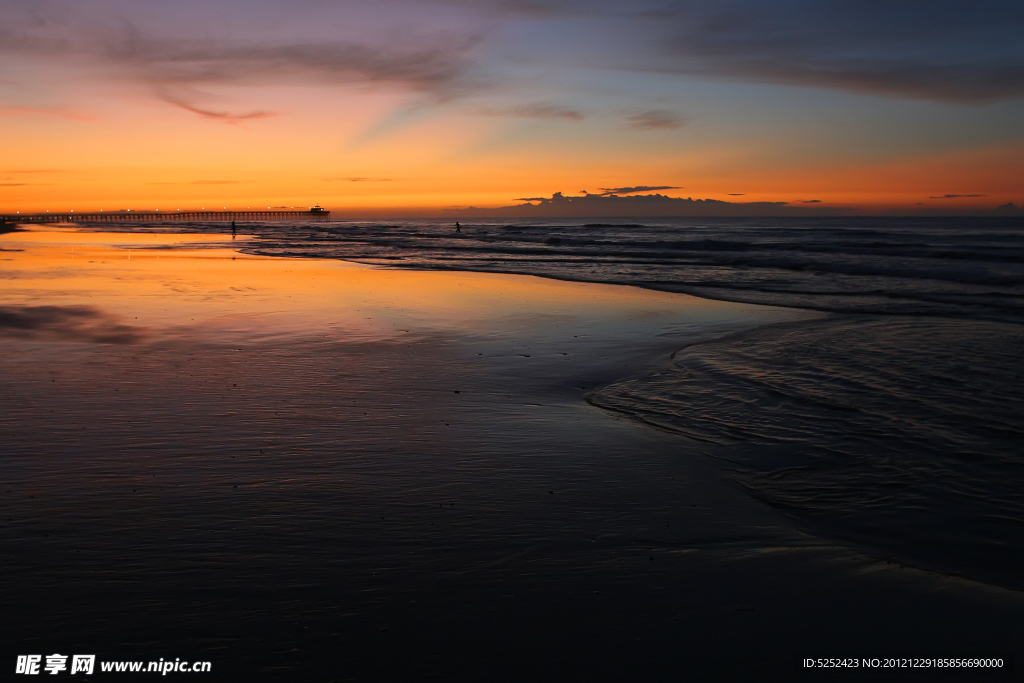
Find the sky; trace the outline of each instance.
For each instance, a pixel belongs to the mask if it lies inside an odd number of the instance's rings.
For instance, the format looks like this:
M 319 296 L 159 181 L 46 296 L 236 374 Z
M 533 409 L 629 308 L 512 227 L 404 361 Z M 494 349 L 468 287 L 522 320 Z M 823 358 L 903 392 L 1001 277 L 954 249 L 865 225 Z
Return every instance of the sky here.
M 985 210 L 1024 198 L 1024 4 L 1017 0 L 967 2 L 852 0 L 714 0 L 614 2 L 591 0 L 1 0 L 0 25 L 0 212 L 134 210 L 324 205 L 337 216 L 438 215 L 457 208 L 509 206 L 521 199 L 650 188 L 671 196 L 883 211 Z

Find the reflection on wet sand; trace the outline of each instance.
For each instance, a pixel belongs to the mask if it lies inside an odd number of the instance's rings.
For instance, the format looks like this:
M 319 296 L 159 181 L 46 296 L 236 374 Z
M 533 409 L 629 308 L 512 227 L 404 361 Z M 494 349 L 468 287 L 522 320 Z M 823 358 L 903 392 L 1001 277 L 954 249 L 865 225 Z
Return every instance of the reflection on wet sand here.
M 231 238 L 217 235 L 179 235 L 152 233 L 101 233 L 43 230 L 4 235 L 0 247 L 11 251 L 0 272 L 5 284 L 0 305 L 90 306 L 135 327 L 159 330 L 163 335 L 180 334 L 186 329 L 206 337 L 241 342 L 284 336 L 325 336 L 347 341 L 368 341 L 398 338 L 412 329 L 485 334 L 509 327 L 511 319 L 539 330 L 572 319 L 593 334 L 600 328 L 607 334 L 623 337 L 622 324 L 629 323 L 628 336 L 656 329 L 670 319 L 699 318 L 702 324 L 726 323 L 753 315 L 764 320 L 794 315 L 774 309 L 719 303 L 682 295 L 644 291 L 626 287 L 569 283 L 532 277 L 469 273 L 392 271 L 339 261 L 251 256 L 226 247 Z
M 62 341 L 70 341 L 121 344 L 134 343 L 143 339 L 145 335 L 141 329 L 122 324 L 115 318 L 93 308 L 81 306 L 0 306 L 0 337 Z

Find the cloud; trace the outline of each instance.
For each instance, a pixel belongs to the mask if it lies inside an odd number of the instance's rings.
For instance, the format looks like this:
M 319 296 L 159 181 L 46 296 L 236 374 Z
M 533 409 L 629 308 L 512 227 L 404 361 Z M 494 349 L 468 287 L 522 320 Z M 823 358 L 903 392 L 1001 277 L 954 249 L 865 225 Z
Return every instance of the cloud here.
M 987 196 L 984 194 L 947 194 L 939 196 L 932 196 L 928 198 L 933 199 L 942 199 L 963 198 L 978 197 L 982 197 Z
M 235 113 L 214 111 L 209 109 L 202 108 L 171 96 L 165 93 L 160 93 L 161 99 L 173 105 L 190 112 L 209 118 L 221 121 L 230 125 L 239 125 L 242 121 L 272 117 L 277 115 L 273 113 L 260 111 L 254 111 L 243 113 Z
M 321 80 L 333 83 L 367 82 L 374 83 L 396 83 L 427 91 L 444 90 L 458 77 L 457 50 L 441 48 L 426 48 L 403 51 L 349 43 L 292 44 L 275 46 L 245 45 L 230 47 L 207 45 L 180 48 L 165 44 L 145 47 L 134 45 L 118 54 L 121 60 L 138 64 L 156 81 L 166 83 L 205 83 L 305 79 Z
M 225 185 L 232 184 L 249 183 L 254 181 L 224 180 L 197 180 L 193 181 L 186 181 L 180 182 L 174 181 L 152 182 L 147 184 L 154 185 Z
M 333 178 L 325 178 L 321 180 L 324 182 L 392 182 L 396 180 L 392 178 L 357 177 L 356 177 L 337 177 Z
M 815 200 L 804 200 L 800 203 L 809 204 L 816 203 L 820 203 L 823 201 L 818 199 L 813 199 Z
M 94 118 L 85 115 L 74 111 L 61 108 L 35 107 L 15 106 L 0 106 L 0 116 L 41 116 L 45 117 L 84 122 L 95 122 Z
M 1024 4 L 1017 0 L 978 0 L 974 3 L 864 0 L 636 0 L 628 3 L 592 0 L 381 0 L 372 4 L 353 0 L 157 2 L 153 0 L 101 0 L 85 3 L 63 0 L 11 0 L 0 4 L 0 51 L 79 65 L 89 70 L 147 83 L 196 116 L 236 123 L 271 114 L 242 107 L 212 107 L 194 91 L 224 85 L 313 84 L 395 89 L 439 102 L 491 89 L 504 82 L 515 85 L 522 66 L 535 60 L 558 80 L 559 61 L 550 55 L 565 55 L 565 62 L 607 72 L 612 85 L 630 70 L 706 80 L 781 84 L 953 102 L 981 102 L 1024 97 Z M 572 106 L 542 103 L 483 110 L 483 114 L 569 121 L 581 121 L 588 112 Z M 628 124 L 640 130 L 668 130 L 686 125 L 687 119 L 665 108 L 625 113 Z M 573 102 L 561 89 L 557 97 Z
M 535 103 L 503 108 L 485 108 L 478 110 L 482 115 L 497 116 L 505 116 L 527 118 L 560 119 L 575 121 L 580 121 L 585 118 L 584 114 L 573 108 L 547 103 Z
M 114 317 L 90 307 L 80 306 L 0 306 L 0 337 L 54 341 L 87 342 L 113 344 L 129 344 L 142 341 L 145 335 L 142 329 L 121 323 Z
M 316 83 L 331 85 L 347 84 L 396 86 L 445 98 L 471 87 L 466 54 L 479 42 L 476 36 L 432 38 L 404 36 L 399 40 L 374 44 L 342 40 L 312 40 L 305 42 L 255 38 L 226 40 L 166 39 L 144 33 L 127 22 L 117 34 L 107 37 L 95 54 L 99 59 L 132 71 L 140 78 L 161 88 L 163 97 L 172 103 L 205 116 L 239 119 L 263 116 L 264 112 L 230 115 L 190 106 L 182 98 L 166 94 L 172 88 L 227 84 Z
M 63 171 L 51 169 L 32 169 L 28 170 L 12 170 L 0 171 L 0 174 L 9 175 L 34 174 L 45 173 L 59 173 Z
M 614 194 L 618 195 L 665 190 L 676 189 L 685 189 L 681 186 L 631 186 L 629 187 L 607 188 L 600 188 L 603 195 L 610 195 Z
M 664 37 L 661 45 L 666 62 L 650 65 L 654 69 L 711 77 L 831 88 L 946 101 L 971 102 L 1021 97 L 1024 93 L 1024 6 L 1017 0 L 982 0 L 969 6 L 961 2 L 929 2 L 918 0 L 889 3 L 872 0 L 837 0 L 828 3 L 811 0 L 779 0 L 768 4 L 759 0 L 693 0 L 668 4 L 647 13 Z
M 817 215 L 814 208 L 789 207 L 786 202 L 765 202 L 737 203 L 719 200 L 670 197 L 662 194 L 649 194 L 626 196 L 611 194 L 587 194 L 580 196 L 568 196 L 556 191 L 551 197 L 520 198 L 515 201 L 540 202 L 536 204 L 525 203 L 509 206 L 490 208 L 461 207 L 449 209 L 448 213 L 453 216 L 502 217 L 588 217 L 592 218 L 629 217 L 712 216 L 776 216 Z M 831 209 L 830 213 L 842 214 L 850 211 L 841 209 Z
M 481 11 L 494 15 L 533 18 L 548 18 L 564 16 L 577 16 L 582 12 L 587 11 L 589 4 L 582 3 L 577 0 L 424 0 L 440 5 L 447 5 Z
M 728 196 L 745 196 L 745 193 L 728 193 Z
M 667 110 L 648 110 L 631 115 L 627 119 L 634 128 L 650 130 L 657 129 L 671 129 L 678 128 L 686 124 L 689 120 Z
M 89 8 L 58 0 L 52 2 L 0 4 L 0 53 L 16 54 L 88 69 L 90 75 L 141 82 L 152 86 L 160 99 L 197 115 L 233 124 L 274 115 L 264 110 L 245 111 L 205 106 L 203 89 L 221 86 L 308 85 L 392 88 L 442 101 L 490 86 L 475 70 L 470 54 L 480 42 L 480 21 L 444 22 L 442 13 L 417 10 L 418 2 L 389 2 L 416 11 L 397 20 L 385 7 L 371 12 L 350 3 L 299 3 L 270 0 L 244 9 L 231 2 L 212 0 L 200 8 L 153 2 L 108 0 Z M 36 114 L 74 118 L 83 117 L 68 111 L 1 107 L 0 115 Z M 413 14 L 429 20 L 417 23 Z

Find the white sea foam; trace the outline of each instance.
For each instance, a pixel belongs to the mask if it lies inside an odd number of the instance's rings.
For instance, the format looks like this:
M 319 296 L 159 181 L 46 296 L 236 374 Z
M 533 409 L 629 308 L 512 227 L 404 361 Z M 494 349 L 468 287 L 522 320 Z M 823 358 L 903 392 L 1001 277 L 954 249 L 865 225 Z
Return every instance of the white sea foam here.
M 843 312 L 919 314 L 1024 322 L 1024 223 L 1019 219 L 844 219 L 730 219 L 645 223 L 606 223 L 554 222 L 526 224 L 482 223 L 463 226 L 462 233 L 454 233 L 449 224 L 430 220 L 405 223 L 327 223 L 312 225 L 264 225 L 255 229 L 262 238 L 251 248 L 267 254 L 342 258 L 397 267 L 437 268 L 525 273 L 565 279 L 619 283 L 730 300 Z

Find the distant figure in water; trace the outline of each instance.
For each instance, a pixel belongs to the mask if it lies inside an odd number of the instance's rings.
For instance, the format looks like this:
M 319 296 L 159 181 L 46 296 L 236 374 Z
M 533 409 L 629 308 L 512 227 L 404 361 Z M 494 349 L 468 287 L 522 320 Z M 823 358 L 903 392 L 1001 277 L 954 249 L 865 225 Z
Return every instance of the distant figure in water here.
M 235 221 L 231 221 L 232 238 L 235 239 L 236 237 L 236 225 Z
M 461 227 L 459 223 L 457 221 L 455 226 L 456 228 L 456 232 L 462 233 L 461 232 Z

